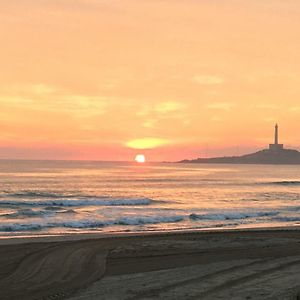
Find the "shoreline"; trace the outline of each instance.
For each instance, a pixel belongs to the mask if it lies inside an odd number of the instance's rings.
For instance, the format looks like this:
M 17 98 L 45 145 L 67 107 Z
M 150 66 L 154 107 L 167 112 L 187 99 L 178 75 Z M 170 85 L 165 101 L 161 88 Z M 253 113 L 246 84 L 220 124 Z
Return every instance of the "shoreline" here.
M 187 234 L 214 233 L 224 234 L 228 233 L 237 232 L 243 233 L 249 232 L 282 231 L 300 231 L 300 225 L 295 225 L 293 226 L 273 226 L 251 227 L 229 228 L 195 229 L 196 228 L 186 229 L 160 230 L 146 231 L 117 232 L 86 233 L 68 233 L 54 234 L 18 236 L 0 236 L 0 246 L 5 245 L 10 245 L 28 243 L 59 242 L 64 241 L 68 241 L 72 242 L 88 240 L 92 239 L 93 240 L 102 239 L 100 240 L 119 238 L 149 237 L 154 237 L 158 236 L 161 237 L 173 235 L 175 236 Z

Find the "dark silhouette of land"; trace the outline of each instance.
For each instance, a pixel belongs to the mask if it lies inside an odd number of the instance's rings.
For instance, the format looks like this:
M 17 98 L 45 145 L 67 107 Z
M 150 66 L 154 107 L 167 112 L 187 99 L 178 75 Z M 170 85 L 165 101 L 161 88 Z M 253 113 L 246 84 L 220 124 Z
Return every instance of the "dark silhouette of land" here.
M 184 160 L 179 163 L 217 163 L 240 164 L 300 164 L 300 152 L 296 150 L 292 149 L 284 149 L 283 144 L 278 144 L 278 126 L 276 123 L 275 130 L 275 135 L 274 144 L 270 144 L 268 149 L 264 149 L 260 151 L 254 153 L 248 154 L 241 156 L 221 157 L 207 158 L 199 158 L 191 160 Z

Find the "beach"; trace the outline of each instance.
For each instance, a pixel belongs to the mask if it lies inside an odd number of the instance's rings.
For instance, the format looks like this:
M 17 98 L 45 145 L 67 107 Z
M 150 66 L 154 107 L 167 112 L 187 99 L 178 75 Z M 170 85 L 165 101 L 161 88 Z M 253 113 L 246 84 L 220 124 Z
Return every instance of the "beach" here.
M 300 0 L 205 1 L 93 0 L 0 0 L 0 66 L 0 126 L 0 300 L 291 300 L 300 300 Z
M 99 299 L 299 299 L 300 293 L 300 227 L 271 228 L 213 231 L 191 231 L 115 234 L 86 234 L 49 237 L 2 239 L 0 243 L 0 281 L 1 299 L 69 299 L 76 300 Z
M 39 300 L 61 299 L 80 300 L 177 299 L 296 299 L 300 291 L 300 191 L 299 168 L 295 166 L 196 165 L 172 164 L 153 164 L 139 166 L 128 163 L 48 161 L 34 162 L 24 161 L 16 162 L 1 161 L 0 165 L 2 185 L 0 195 L 0 300 Z

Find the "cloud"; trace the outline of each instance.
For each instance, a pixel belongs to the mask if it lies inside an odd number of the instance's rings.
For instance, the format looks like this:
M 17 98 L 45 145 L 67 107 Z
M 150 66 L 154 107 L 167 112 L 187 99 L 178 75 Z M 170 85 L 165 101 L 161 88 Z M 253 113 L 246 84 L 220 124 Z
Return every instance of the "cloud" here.
M 300 112 L 300 106 L 294 106 L 289 109 L 291 112 Z
M 114 103 L 120 104 L 126 101 L 119 101 L 119 98 L 84 94 L 77 94 L 61 88 L 41 83 L 20 84 L 8 86 L 0 90 L 0 103 L 8 107 L 13 108 L 24 109 L 34 111 L 58 112 L 79 117 L 92 116 L 107 113 L 107 107 Z
M 192 79 L 192 81 L 198 84 L 203 85 L 219 85 L 223 83 L 224 81 L 224 79 L 220 77 L 212 75 L 195 75 Z
M 182 123 L 183 123 L 183 125 L 187 126 L 191 124 L 191 120 L 189 119 L 184 119 Z
M 150 119 L 146 120 L 143 124 L 143 127 L 148 128 L 154 128 L 157 123 L 157 120 L 155 119 Z
M 206 108 L 211 109 L 227 111 L 231 111 L 234 105 L 233 103 L 227 102 L 214 102 L 216 103 L 211 103 L 207 105 L 206 104 Z
M 147 105 L 143 105 L 141 109 L 136 112 L 136 115 L 139 116 L 146 116 L 150 114 L 151 110 L 151 108 Z
M 277 119 L 273 117 L 265 117 L 263 120 L 266 122 L 270 122 L 275 123 Z
M 186 105 L 180 102 L 164 102 L 157 104 L 155 107 L 155 111 L 159 113 L 166 113 L 179 111 L 185 108 L 186 106 Z
M 260 103 L 252 106 L 255 108 L 262 109 L 270 109 L 268 110 L 272 109 L 273 110 L 280 109 L 280 106 L 278 104 L 270 103 Z
M 31 88 L 34 93 L 42 95 L 49 94 L 56 92 L 56 89 L 53 87 L 48 85 L 42 84 L 34 84 L 36 85 L 32 85 Z
M 74 113 L 75 113 L 82 116 L 89 115 L 93 115 L 104 114 L 106 111 L 107 106 L 109 98 L 103 97 L 90 96 L 78 95 L 67 95 L 60 98 L 61 104 L 65 106 L 65 109 L 68 109 Z
M 140 109 L 137 113 L 138 116 L 142 116 L 157 115 L 166 114 L 166 115 L 178 112 L 183 110 L 187 107 L 186 106 L 185 104 L 181 102 L 171 101 L 165 101 L 167 102 L 162 102 L 152 105 L 144 105 L 141 110 Z
M 14 108 L 12 107 L 19 107 L 30 106 L 30 107 L 36 103 L 36 100 L 30 98 L 17 96 L 4 96 L 0 95 L 0 102 L 3 106 L 4 105 Z
M 170 144 L 170 141 L 166 139 L 159 138 L 147 137 L 148 138 L 143 138 L 131 140 L 125 143 L 128 148 L 135 149 L 139 149 L 141 150 L 158 148 L 158 147 Z
M 213 122 L 221 122 L 223 119 L 221 117 L 217 116 L 213 116 L 213 118 L 212 116 L 210 120 Z
M 43 83 L 32 83 L 28 84 L 15 84 L 7 86 L 4 87 L 6 88 L 2 88 L 1 91 L 8 94 L 18 96 L 22 95 L 23 96 L 44 96 L 58 92 L 59 92 L 59 89 L 51 85 L 50 85 Z
M 80 117 L 103 114 L 106 112 L 107 104 L 107 98 L 100 97 L 96 97 L 80 95 L 52 95 L 51 98 L 37 98 L 33 95 L 32 97 L 28 96 L 24 97 L 20 96 L 0 96 L 0 103 L 8 107 L 13 108 L 28 109 L 26 110 L 36 111 L 57 112 L 57 111 L 76 116 L 82 116 Z

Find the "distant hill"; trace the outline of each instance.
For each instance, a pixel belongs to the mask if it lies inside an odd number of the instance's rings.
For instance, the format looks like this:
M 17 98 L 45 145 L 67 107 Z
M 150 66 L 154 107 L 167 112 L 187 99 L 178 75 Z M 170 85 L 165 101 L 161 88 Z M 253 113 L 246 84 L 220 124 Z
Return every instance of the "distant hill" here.
M 200 158 L 192 160 L 183 160 L 179 163 L 216 163 L 239 164 L 300 164 L 300 152 L 296 150 L 290 149 L 285 149 L 283 144 L 279 144 L 279 128 L 277 123 L 275 126 L 274 139 L 274 143 L 269 145 L 269 149 L 265 149 L 254 153 L 248 154 L 241 156 L 221 157 L 209 158 Z
M 221 157 L 209 158 L 200 158 L 192 160 L 183 160 L 179 163 L 217 163 L 240 164 L 300 164 L 300 152 L 296 150 L 290 149 L 279 149 L 275 150 L 271 149 L 265 149 L 254 153 L 248 154 L 241 156 Z

